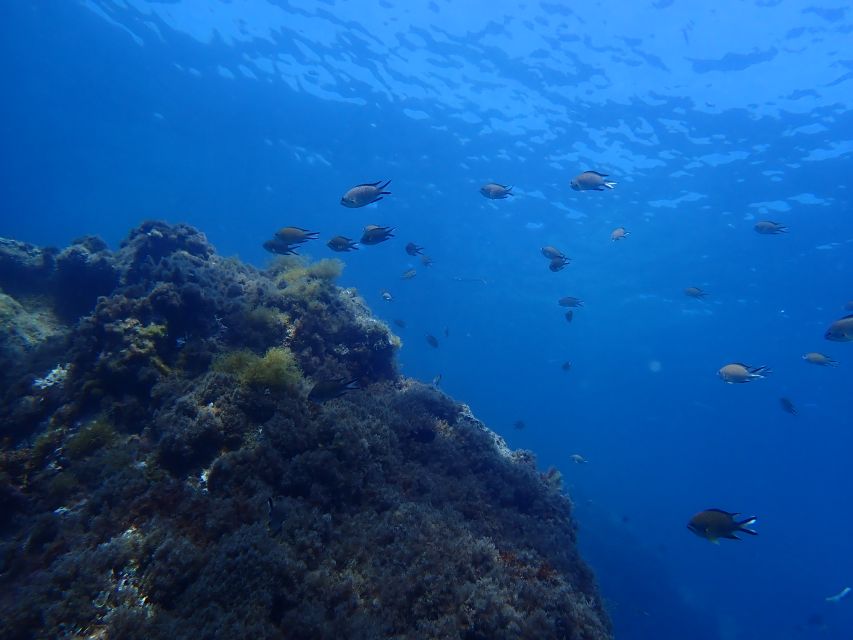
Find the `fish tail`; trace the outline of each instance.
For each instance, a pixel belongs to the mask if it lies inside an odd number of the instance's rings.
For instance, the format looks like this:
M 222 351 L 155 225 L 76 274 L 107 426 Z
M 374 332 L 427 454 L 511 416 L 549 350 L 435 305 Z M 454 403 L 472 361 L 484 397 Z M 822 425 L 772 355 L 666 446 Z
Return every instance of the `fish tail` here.
M 606 188 L 610 189 L 614 189 L 617 184 L 617 182 L 613 181 L 604 181 L 603 183 Z
M 754 377 L 763 378 L 770 374 L 772 371 L 769 366 L 760 366 L 749 369 L 750 376 Z
M 739 531 L 752 535 L 758 535 L 757 531 L 750 528 L 746 525 L 751 525 L 757 521 L 757 517 L 753 516 L 745 519 L 737 523 Z
M 391 181 L 390 179 L 383 184 L 379 185 L 378 188 L 381 192 L 382 191 L 387 188 Z

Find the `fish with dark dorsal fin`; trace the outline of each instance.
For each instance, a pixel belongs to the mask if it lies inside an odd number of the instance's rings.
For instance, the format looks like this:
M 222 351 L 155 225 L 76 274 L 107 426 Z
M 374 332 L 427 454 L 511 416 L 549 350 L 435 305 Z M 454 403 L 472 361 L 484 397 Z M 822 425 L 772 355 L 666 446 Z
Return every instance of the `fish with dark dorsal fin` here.
M 364 227 L 362 238 L 360 239 L 361 244 L 370 245 L 375 245 L 385 241 L 393 237 L 394 227 L 385 227 L 370 224 Z
M 788 229 L 787 227 L 777 222 L 765 220 L 764 221 L 760 221 L 754 225 L 754 230 L 758 233 L 764 235 L 775 235 L 785 233 L 787 233 Z
M 390 183 L 390 179 L 384 183 L 380 181 L 358 185 L 348 190 L 342 197 L 340 203 L 344 206 L 350 208 L 359 208 L 382 200 L 384 195 L 389 195 L 392 193 L 384 190 Z
M 302 228 L 291 226 L 280 228 L 275 234 L 275 237 L 288 244 L 301 244 L 319 237 L 319 232 L 313 232 Z
M 785 397 L 780 397 L 779 399 L 780 405 L 785 412 L 796 416 L 798 413 L 798 411 L 793 403 L 789 398 Z
M 740 514 L 727 512 L 720 509 L 712 508 L 697 513 L 690 519 L 687 525 L 688 529 L 698 536 L 715 543 L 721 538 L 740 540 L 735 534 L 741 532 L 756 536 L 757 532 L 747 527 L 758 519 L 753 516 L 738 521 L 734 518 Z
M 564 253 L 555 247 L 549 245 L 541 248 L 541 252 L 544 257 L 550 260 L 553 260 L 559 258 L 564 258 L 566 257 Z
M 551 259 L 548 267 L 550 271 L 555 272 L 560 271 L 570 264 L 571 260 L 570 258 L 564 256 Z
M 592 190 L 603 191 L 606 189 L 614 189 L 617 183 L 612 181 L 604 180 L 609 174 L 603 174 L 596 171 L 588 170 L 578 175 L 570 181 L 570 185 L 573 190 L 578 191 Z
M 409 242 L 405 247 L 406 253 L 411 256 L 414 256 L 422 254 L 424 248 L 415 244 L 414 242 Z
M 838 342 L 848 342 L 853 341 L 853 314 L 844 317 L 832 323 L 824 335 L 825 339 Z
M 815 365 L 829 367 L 837 367 L 840 363 L 827 355 L 817 352 L 808 352 L 802 356 L 802 359 L 807 362 Z
M 572 308 L 583 307 L 584 303 L 581 299 L 571 296 L 564 296 L 558 300 L 559 306 Z
M 480 193 L 485 197 L 489 199 L 504 199 L 515 194 L 511 193 L 512 187 L 495 183 L 486 183 L 480 189 Z
M 320 403 L 340 397 L 348 392 L 359 388 L 357 379 L 337 378 L 320 380 L 314 384 L 308 395 L 308 399 L 316 403 Z
M 765 366 L 754 367 L 741 363 L 731 363 L 724 366 L 718 370 L 718 376 L 725 382 L 731 384 L 740 383 L 744 383 L 759 379 L 765 378 L 771 371 L 769 367 Z
M 618 241 L 625 238 L 631 234 L 623 227 L 618 227 L 611 232 L 610 237 L 611 241 Z
M 263 243 L 263 248 L 272 253 L 280 255 L 299 255 L 296 251 L 296 246 L 291 245 L 277 237 L 275 237 Z
M 327 246 L 332 250 L 338 252 L 347 252 L 359 249 L 356 242 L 343 236 L 335 236 L 328 241 Z

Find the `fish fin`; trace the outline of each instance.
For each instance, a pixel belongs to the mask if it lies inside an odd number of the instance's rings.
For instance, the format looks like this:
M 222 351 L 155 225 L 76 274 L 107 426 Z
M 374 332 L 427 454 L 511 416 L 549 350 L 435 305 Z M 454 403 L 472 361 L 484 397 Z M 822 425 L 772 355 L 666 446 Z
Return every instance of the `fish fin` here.
M 593 190 L 600 191 L 604 191 L 604 188 L 596 188 Z
M 384 197 L 380 196 L 371 201 L 369 204 L 372 204 L 377 202 L 383 199 L 383 198 Z
M 364 187 L 368 186 L 373 187 L 384 188 L 384 185 L 383 187 L 379 187 L 381 181 L 376 181 L 378 182 L 368 183 L 362 183 L 355 186 L 358 187 Z
M 735 513 L 727 512 L 727 511 L 717 508 L 710 508 L 705 511 L 720 513 L 731 516 L 738 515 Z
M 377 187 L 381 190 L 383 190 L 387 188 L 391 181 L 392 180 L 388 180 L 383 184 Z M 379 182 L 377 182 L 376 185 L 379 185 Z
M 738 537 L 732 532 L 721 537 L 723 537 L 727 539 L 736 540 L 740 541 L 741 539 Z
M 391 192 L 389 191 L 381 191 L 380 194 L 383 195 L 391 195 Z
M 752 535 L 758 535 L 758 532 L 747 527 L 757 521 L 757 517 L 753 516 L 736 523 L 738 526 L 738 531 L 740 531 Z
M 617 183 L 613 181 L 604 181 L 604 186 L 608 188 L 609 189 L 614 189 Z
M 594 174 L 600 177 L 607 177 L 610 175 L 608 174 L 604 174 L 597 171 L 592 170 L 588 170 L 584 173 L 589 173 Z
M 851 314 L 843 317 L 842 319 L 849 319 L 853 318 L 853 314 Z

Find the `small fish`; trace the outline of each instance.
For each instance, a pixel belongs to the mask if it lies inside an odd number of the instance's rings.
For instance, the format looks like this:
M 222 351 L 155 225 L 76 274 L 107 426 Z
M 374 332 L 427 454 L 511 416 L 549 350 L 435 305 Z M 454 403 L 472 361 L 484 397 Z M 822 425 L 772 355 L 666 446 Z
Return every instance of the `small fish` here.
M 846 587 L 838 593 L 832 596 L 826 597 L 825 599 L 827 602 L 836 603 L 848 596 L 852 591 L 850 587 Z
M 564 256 L 563 257 L 553 258 L 549 263 L 549 271 L 556 272 L 560 271 L 570 264 L 571 260 Z
M 285 242 L 279 238 L 276 237 L 263 243 L 263 248 L 268 251 L 280 255 L 298 255 L 295 247 Z
M 754 225 L 754 229 L 757 233 L 765 235 L 774 235 L 788 232 L 788 228 L 780 223 L 764 220 L 766 221 L 760 221 Z
M 618 227 L 611 232 L 610 237 L 611 241 L 617 241 L 625 238 L 631 234 L 623 227 Z
M 744 383 L 758 379 L 765 378 L 771 371 L 769 367 L 765 366 L 754 367 L 740 363 L 732 363 L 724 366 L 718 370 L 718 376 L 725 382 L 730 384 L 739 383 Z
M 541 248 L 541 252 L 546 259 L 552 260 L 560 258 L 565 258 L 565 254 L 561 251 L 555 247 L 549 245 Z
M 443 374 L 439 373 L 432 379 L 432 386 L 437 387 L 439 387 L 442 379 L 442 375 Z
M 839 362 L 824 354 L 817 352 L 808 352 L 802 356 L 802 359 L 810 363 L 821 366 L 838 366 Z
M 583 307 L 584 303 L 581 299 L 571 296 L 564 296 L 558 300 L 559 306 L 575 308 L 579 307 Z
M 568 310 L 565 314 L 564 316 L 567 322 L 571 323 L 573 319 L 573 312 L 572 310 Z
M 698 536 L 715 543 L 721 538 L 740 540 L 735 534 L 741 532 L 758 536 L 757 532 L 747 527 L 756 521 L 757 517 L 751 517 L 738 521 L 734 520 L 738 513 L 731 513 L 718 509 L 708 509 L 695 514 L 689 521 L 686 527 Z
M 612 189 L 616 187 L 616 182 L 604 180 L 609 175 L 590 170 L 582 173 L 573 178 L 570 183 L 571 188 L 576 191 L 591 190 L 602 191 L 606 189 Z
M 419 246 L 412 242 L 408 242 L 405 248 L 406 253 L 411 256 L 421 255 L 424 248 Z
M 485 197 L 489 199 L 503 199 L 513 195 L 512 191 L 512 186 L 507 186 L 494 183 L 486 183 L 480 189 L 480 193 Z
M 407 326 L 407 322 L 401 319 L 394 319 L 393 321 L 395 325 L 399 327 L 400 328 L 406 328 Z
M 288 244 L 300 244 L 319 237 L 319 232 L 313 232 L 297 227 L 290 226 L 281 228 L 275 233 L 275 237 Z
M 449 328 L 450 327 L 445 326 L 443 330 L 443 334 L 445 338 L 449 338 L 450 333 Z
M 566 361 L 561 365 L 561 369 L 565 372 L 566 372 L 570 371 L 572 367 L 572 363 L 570 361 Z
M 380 291 L 381 297 L 387 302 L 392 302 L 394 298 L 392 294 L 387 290 L 382 290 Z
M 434 263 L 434 262 L 432 258 L 426 255 L 421 255 L 420 258 L 421 264 L 425 267 L 431 267 Z
M 361 184 L 349 189 L 342 197 L 340 203 L 344 206 L 350 208 L 359 208 L 382 200 L 384 195 L 389 195 L 392 193 L 384 190 L 390 183 L 390 179 L 384 183 L 379 182 Z
M 785 397 L 780 397 L 779 400 L 781 406 L 784 411 L 792 415 L 797 415 L 798 411 L 793 403 L 789 398 Z
M 418 272 L 414 269 L 410 269 L 406 271 L 401 275 L 401 279 L 408 280 L 410 280 L 416 277 L 417 273 Z
M 691 286 L 684 289 L 684 294 L 689 297 L 697 299 L 704 299 L 708 294 L 700 288 Z
M 360 243 L 367 245 L 375 245 L 387 240 L 393 236 L 392 232 L 395 228 L 391 227 L 384 227 L 377 225 L 367 225 L 364 229 Z
M 359 249 L 356 242 L 343 236 L 336 236 L 328 241 L 327 246 L 332 250 L 338 252 L 347 252 Z
M 519 419 L 513 422 L 513 428 L 517 430 L 523 430 L 527 427 L 524 421 Z
M 825 333 L 825 339 L 838 342 L 848 342 L 853 341 L 853 314 L 844 317 L 832 323 Z
M 358 383 L 357 379 L 336 378 L 321 380 L 314 384 L 308 395 L 308 399 L 316 403 L 320 403 L 340 397 L 349 391 L 359 389 Z
M 439 344 L 438 339 L 434 336 L 430 334 L 426 334 L 425 338 L 427 342 L 430 346 L 434 348 L 438 348 Z
M 572 460 L 575 464 L 585 464 L 588 462 L 582 455 L 578 454 L 571 454 L 568 459 Z

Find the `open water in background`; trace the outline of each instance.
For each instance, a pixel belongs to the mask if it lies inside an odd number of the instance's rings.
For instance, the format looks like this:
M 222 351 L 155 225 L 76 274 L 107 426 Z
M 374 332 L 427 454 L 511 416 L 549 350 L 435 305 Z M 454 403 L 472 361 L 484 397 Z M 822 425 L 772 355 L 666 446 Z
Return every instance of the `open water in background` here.
M 853 638 L 853 597 L 833 605 L 824 599 L 853 583 L 851 454 L 853 450 L 853 344 L 826 342 L 822 334 L 853 297 L 853 228 L 850 187 L 853 172 L 853 9 L 832 1 L 635 2 L 445 1 L 106 0 L 22 2 L 0 4 L 0 208 L 0 236 L 59 246 L 82 234 L 98 234 L 115 247 L 133 225 L 152 217 L 197 225 L 222 252 L 262 266 L 269 257 L 259 245 L 282 225 L 297 225 L 322 232 L 304 252 L 314 258 L 336 256 L 322 244 L 334 234 L 358 238 L 366 223 L 396 226 L 395 240 L 345 255 L 344 286 L 356 286 L 382 319 L 403 319 L 402 372 L 427 381 L 442 373 L 441 386 L 516 447 L 536 451 L 541 468 L 559 467 L 575 505 L 583 553 L 596 570 L 621 639 Z M 684 527 L 691 514 L 711 506 L 758 516 L 759 537 L 714 546 L 695 537 Z M 346 210 L 337 201 L 350 185 L 390 178 L 392 195 L 370 208 Z M 716 369 L 733 360 L 773 367 L 769 379 L 726 386 Z M 607 173 L 619 183 L 613 192 L 573 192 L 568 180 L 587 168 Z M 550 273 L 539 248 L 556 244 L 574 260 L 563 272 Z M 492 203 L 477 192 L 487 180 L 514 185 L 515 197 Z M 424 246 L 436 264 L 427 270 L 402 251 L 408 240 Z M 567 294 L 586 301 L 569 325 L 555 300 Z M 800 360 L 806 351 L 824 351 L 842 364 L 823 369 Z M 785 235 L 759 236 L 751 227 L 761 218 L 788 225 Z M 683 296 L 688 285 L 710 292 L 703 302 Z M 791 397 L 800 415 L 783 413 L 778 397 Z M 616 244 L 608 236 L 618 225 L 632 234 Z M 426 332 L 440 337 L 438 350 L 425 343 Z M 409 282 L 398 276 L 413 266 L 419 274 Z M 585 466 L 570 463 L 573 452 L 590 460 Z

